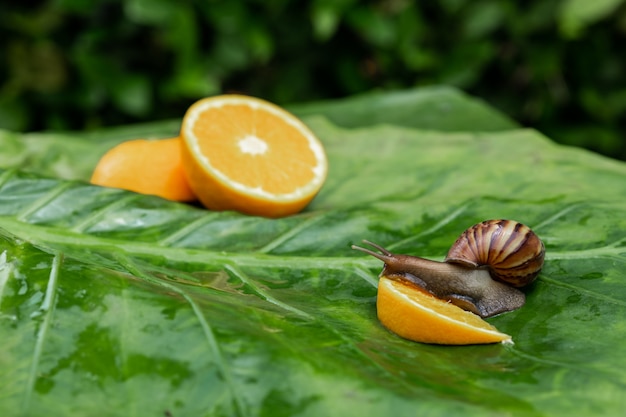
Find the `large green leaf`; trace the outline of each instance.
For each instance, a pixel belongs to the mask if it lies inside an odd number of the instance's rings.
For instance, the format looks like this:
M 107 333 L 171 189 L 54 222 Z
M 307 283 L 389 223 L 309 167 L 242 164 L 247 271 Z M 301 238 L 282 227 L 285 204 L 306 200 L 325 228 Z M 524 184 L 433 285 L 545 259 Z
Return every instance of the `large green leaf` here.
M 372 92 L 339 100 L 306 103 L 292 106 L 290 110 L 302 117 L 313 115 L 323 115 L 337 125 L 344 127 L 357 127 L 370 126 L 383 123 L 409 127 L 450 132 L 459 131 L 497 131 L 510 129 L 516 127 L 516 123 L 503 114 L 485 105 L 482 101 L 468 96 L 455 89 L 438 86 L 390 93 Z
M 622 347 L 626 341 L 626 218 L 626 166 L 584 151 L 557 146 L 531 129 L 480 133 L 491 129 L 478 123 L 470 132 L 446 132 L 431 125 L 425 130 L 392 124 L 346 129 L 313 115 L 304 118 L 326 145 L 330 161 L 329 179 L 321 192 L 305 213 L 275 221 L 226 212 L 220 213 L 66 179 L 45 177 L 46 167 L 28 163 L 28 155 L 43 155 L 31 149 L 15 150 L 11 159 L 25 165 L 28 170 L 8 169 L 0 173 L 0 415 L 220 416 L 427 415 L 618 416 L 626 409 L 626 355 Z M 425 345 L 402 340 L 381 327 L 375 317 L 376 278 L 382 264 L 348 248 L 365 237 L 397 251 L 441 259 L 460 231 L 478 221 L 501 217 L 513 218 L 528 224 L 544 239 L 547 249 L 546 265 L 522 309 L 489 319 L 501 330 L 514 336 L 515 344 L 457 347 Z M 112 137 L 105 131 L 105 142 L 50 135 L 50 150 L 69 157 L 61 164 L 70 178 L 86 178 L 80 160 L 74 168 L 71 146 L 81 143 L 84 159 L 93 158 Z M 154 136 L 170 135 L 172 124 L 154 125 Z M 24 136 L 6 134 L 0 140 L 18 144 Z M 383 100 L 371 103 L 384 112 Z

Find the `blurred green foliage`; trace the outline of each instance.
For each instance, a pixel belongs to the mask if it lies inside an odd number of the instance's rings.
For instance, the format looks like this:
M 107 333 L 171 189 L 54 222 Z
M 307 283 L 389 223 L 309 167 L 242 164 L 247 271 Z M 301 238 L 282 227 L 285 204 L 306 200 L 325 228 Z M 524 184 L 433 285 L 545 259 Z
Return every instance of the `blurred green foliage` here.
M 626 0 L 451 0 L 429 1 L 391 0 L 366 1 L 354 0 L 23 0 L 3 5 L 0 15 L 0 127 L 19 131 L 81 129 L 182 116 L 189 105 L 199 97 L 226 92 L 239 92 L 266 98 L 279 104 L 342 97 L 374 89 L 394 89 L 437 84 L 454 85 L 493 104 L 523 125 L 535 127 L 558 141 L 585 147 L 626 160 L 626 55 L 623 51 L 626 32 Z

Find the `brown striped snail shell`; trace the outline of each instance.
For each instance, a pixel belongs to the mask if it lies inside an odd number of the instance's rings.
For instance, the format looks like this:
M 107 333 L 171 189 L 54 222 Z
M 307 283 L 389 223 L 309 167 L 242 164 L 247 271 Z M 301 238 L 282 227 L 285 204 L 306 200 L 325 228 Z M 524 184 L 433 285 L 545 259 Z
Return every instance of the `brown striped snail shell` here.
M 450 249 L 444 263 L 410 255 L 395 254 L 376 244 L 365 240 L 364 242 L 379 252 L 352 244 L 352 248 L 371 255 L 384 262 L 384 267 L 380 275 L 415 285 L 440 298 L 483 317 L 488 317 L 519 308 L 525 303 L 525 294 L 517 288 L 530 284 L 534 281 L 542 268 L 545 252 L 544 244 L 530 228 L 518 222 L 510 220 L 488 220 L 473 226 L 463 232 Z
M 544 244 L 540 239 L 527 225 L 511 220 L 488 220 L 475 225 L 464 231 L 449 250 L 445 262 L 450 262 L 472 267 L 486 267 L 493 278 L 516 287 L 523 287 L 533 282 L 538 275 L 543 265 L 545 252 Z

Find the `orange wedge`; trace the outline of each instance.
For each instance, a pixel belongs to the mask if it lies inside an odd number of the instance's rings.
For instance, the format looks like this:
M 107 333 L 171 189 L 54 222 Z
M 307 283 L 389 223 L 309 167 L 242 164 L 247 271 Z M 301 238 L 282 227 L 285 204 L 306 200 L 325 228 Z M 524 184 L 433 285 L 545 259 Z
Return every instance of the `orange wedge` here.
M 124 189 L 145 194 L 156 195 L 173 201 L 192 201 L 196 199 L 186 180 L 182 167 L 181 152 L 181 140 L 177 137 L 168 139 L 155 140 L 137 139 L 124 142 L 112 148 L 101 157 L 91 177 L 91 184 Z
M 327 172 L 327 159 L 322 145 L 312 132 L 297 118 L 283 109 L 264 100 L 240 95 L 223 95 L 200 100 L 192 105 L 185 114 L 180 134 L 184 142 L 183 151 L 184 166 L 190 186 L 199 199 L 207 208 L 215 210 L 234 210 L 244 213 L 269 217 L 280 217 L 299 212 L 313 199 L 324 183 Z
M 443 300 L 436 298 L 411 284 L 382 276 L 379 280 L 377 302 L 377 312 L 379 320 L 387 329 L 406 339 L 424 343 L 454 345 L 482 344 L 502 342 L 513 343 L 510 336 L 499 332 L 496 328 L 478 316 Z

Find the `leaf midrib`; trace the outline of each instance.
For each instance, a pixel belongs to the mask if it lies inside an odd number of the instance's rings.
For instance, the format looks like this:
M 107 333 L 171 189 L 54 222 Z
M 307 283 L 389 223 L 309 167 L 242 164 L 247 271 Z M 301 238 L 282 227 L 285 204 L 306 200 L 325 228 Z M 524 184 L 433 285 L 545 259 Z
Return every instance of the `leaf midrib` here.
M 78 233 L 59 228 L 25 223 L 10 217 L 0 216 L 0 227 L 10 233 L 10 230 L 19 230 L 20 237 L 25 238 L 33 244 L 70 247 L 118 249 L 124 252 L 139 255 L 157 255 L 174 260 L 180 260 L 182 255 L 188 256 L 187 261 L 200 261 L 204 263 L 240 265 L 245 266 L 266 266 L 271 265 L 279 267 L 298 265 L 306 268 L 339 269 L 348 266 L 374 269 L 381 265 L 379 260 L 359 257 L 339 256 L 308 256 L 283 254 L 279 256 L 268 254 L 264 251 L 258 252 L 230 252 L 200 249 L 157 246 L 152 242 L 131 242 L 124 240 Z M 570 259 L 585 259 L 603 257 L 610 257 L 624 253 L 626 248 L 620 246 L 626 242 L 626 237 L 597 247 L 568 251 L 558 251 L 552 250 L 546 253 L 546 261 Z M 428 257 L 437 261 L 439 257 Z
M 139 256 L 159 256 L 172 261 L 184 260 L 190 263 L 200 263 L 220 269 L 229 269 L 243 267 L 261 267 L 288 268 L 296 266 L 301 269 L 334 270 L 352 270 L 355 276 L 366 281 L 369 285 L 376 286 L 376 278 L 368 277 L 366 271 L 375 271 L 381 268 L 380 261 L 369 257 L 279 255 L 279 256 L 257 252 L 235 253 L 201 249 L 156 246 L 152 243 L 135 242 L 77 233 L 52 227 L 24 223 L 10 217 L 0 217 L 0 228 L 7 230 L 20 229 L 20 237 L 48 252 L 55 253 L 62 251 L 71 256 L 68 250 L 74 248 L 83 250 L 87 248 L 106 251 L 110 253 L 121 253 Z M 584 259 L 604 257 L 615 257 L 626 250 L 621 246 L 626 240 L 625 238 L 598 247 L 572 251 L 551 251 L 546 254 L 546 261 L 569 259 Z M 570 288 L 590 296 L 624 306 L 623 301 L 597 292 L 575 287 Z M 539 278 L 554 283 L 550 278 L 540 276 Z
M 348 266 L 374 269 L 381 265 L 379 260 L 360 257 L 293 256 L 281 254 L 280 256 L 256 252 L 237 253 L 200 249 L 157 246 L 153 243 L 135 242 L 90 235 L 73 233 L 69 231 L 51 227 L 18 222 L 10 218 L 0 216 L 0 228 L 7 231 L 19 229 L 20 238 L 26 240 L 48 252 L 57 249 L 63 249 L 66 253 L 70 248 L 84 249 L 91 248 L 114 253 L 119 252 L 141 256 L 160 256 L 170 260 L 178 261 L 184 258 L 186 262 L 200 262 L 204 264 L 217 266 L 232 265 L 251 267 L 290 267 L 297 265 L 302 268 L 333 269 L 342 269 Z

